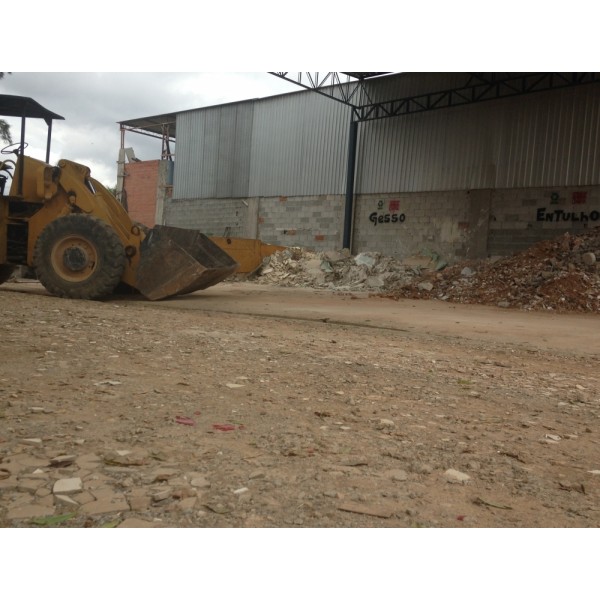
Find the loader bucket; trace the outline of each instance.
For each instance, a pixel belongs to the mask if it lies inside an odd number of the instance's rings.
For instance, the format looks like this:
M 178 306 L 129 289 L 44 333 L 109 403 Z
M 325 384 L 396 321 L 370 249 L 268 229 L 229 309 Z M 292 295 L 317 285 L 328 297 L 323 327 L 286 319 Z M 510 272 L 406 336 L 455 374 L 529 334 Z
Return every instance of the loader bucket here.
M 147 233 L 140 247 L 140 261 L 136 276 L 136 288 L 150 300 L 158 300 L 207 288 L 220 282 L 235 272 L 239 264 L 203 234 L 197 231 L 165 226 L 156 226 Z

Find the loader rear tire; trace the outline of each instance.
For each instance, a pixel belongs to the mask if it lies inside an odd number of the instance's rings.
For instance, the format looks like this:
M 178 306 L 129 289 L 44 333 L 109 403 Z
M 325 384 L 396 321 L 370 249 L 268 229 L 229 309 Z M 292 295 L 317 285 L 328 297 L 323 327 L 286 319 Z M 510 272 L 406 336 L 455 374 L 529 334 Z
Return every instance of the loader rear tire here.
M 0 267 L 0 285 L 8 281 L 12 274 L 15 268 L 14 266 L 6 264 L 1 264 Z
M 100 219 L 88 215 L 74 214 L 59 218 L 49 223 L 44 229 L 37 240 L 34 253 L 34 264 L 39 280 L 50 293 L 57 296 L 78 299 L 97 299 L 107 296 L 115 289 L 121 278 L 125 267 L 126 257 L 123 245 L 115 231 L 106 223 Z

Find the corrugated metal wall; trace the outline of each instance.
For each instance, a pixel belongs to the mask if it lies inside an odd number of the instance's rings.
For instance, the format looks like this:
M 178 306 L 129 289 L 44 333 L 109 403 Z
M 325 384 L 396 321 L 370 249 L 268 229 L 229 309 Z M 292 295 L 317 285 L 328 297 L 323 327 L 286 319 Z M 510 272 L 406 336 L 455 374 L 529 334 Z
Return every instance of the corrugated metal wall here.
M 248 188 L 250 173 L 250 152 L 254 109 L 252 103 L 238 103 L 177 114 L 177 150 L 174 183 L 174 198 L 201 198 L 248 197 Z
M 255 105 L 254 130 L 252 140 L 252 161 L 250 183 L 250 196 L 258 196 L 339 194 L 344 192 L 347 155 L 348 132 L 350 121 L 350 109 L 344 105 L 315 93 L 311 92 L 294 94 L 258 101 Z
M 361 194 L 472 189 L 588 185 L 600 185 L 600 85 L 585 86 L 363 123 L 359 127 L 356 192 Z M 177 115 L 177 152 L 173 198 L 218 198 L 344 194 L 350 108 L 313 92 L 299 92 L 265 99 L 190 111 Z M 464 84 L 466 74 L 455 73 L 445 74 L 403 74 L 372 82 L 372 96 L 381 99 L 417 94 Z
M 345 106 L 314 93 L 294 93 L 267 99 L 201 109 L 177 115 L 177 150 L 174 189 L 174 198 L 221 198 L 271 196 L 296 196 L 343 193 L 345 182 L 345 171 L 350 110 Z
M 359 126 L 360 133 L 356 193 L 384 193 L 492 188 L 511 188 L 600 184 L 600 85 L 590 85 L 524 96 L 364 123 Z

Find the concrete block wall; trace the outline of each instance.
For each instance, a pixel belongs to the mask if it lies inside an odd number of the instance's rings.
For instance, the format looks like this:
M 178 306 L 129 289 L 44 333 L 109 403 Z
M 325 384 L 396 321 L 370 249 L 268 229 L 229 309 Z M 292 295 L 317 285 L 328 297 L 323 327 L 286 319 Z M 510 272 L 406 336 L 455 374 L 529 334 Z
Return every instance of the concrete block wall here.
M 374 251 L 398 258 L 404 258 L 418 254 L 425 255 L 436 254 L 449 262 L 462 259 L 472 254 L 470 241 L 475 235 L 477 220 L 473 218 L 470 194 L 464 191 L 363 195 L 356 199 L 353 239 L 353 252 Z M 487 212 L 484 211 L 484 221 L 487 226 Z M 482 235 L 482 230 L 480 225 L 476 235 Z
M 163 211 L 164 224 L 179 227 L 196 229 L 209 236 L 218 236 L 229 235 L 233 237 L 255 237 L 256 205 L 258 199 L 177 199 L 166 202 Z
M 587 186 L 586 187 L 532 188 L 497 190 L 493 192 L 489 229 L 488 254 L 501 256 L 510 255 L 522 250 L 539 241 L 553 238 L 567 231 L 577 233 L 592 227 L 600 226 L 600 186 Z
M 261 198 L 258 216 L 258 230 L 260 238 L 265 242 L 288 246 L 300 246 L 314 250 L 324 250 L 340 248 L 343 240 L 344 197 L 339 195 L 320 195 L 318 196 Z
M 288 198 L 290 197 L 230 199 L 201 199 L 171 200 L 165 204 L 164 213 L 165 224 L 173 226 L 195 228 L 208 235 L 241 237 L 258 238 L 267 243 L 289 246 L 301 246 L 313 249 L 331 249 L 341 247 L 344 203 L 343 196 L 323 196 Z
M 471 258 L 511 255 L 541 240 L 555 237 L 565 231 L 582 231 L 600 224 L 600 186 L 581 187 L 465 190 L 456 191 L 358 195 L 355 202 L 352 252 L 374 251 L 401 259 L 416 255 L 436 255 L 449 263 Z M 259 238 L 265 242 L 288 246 L 300 246 L 313 250 L 340 249 L 342 245 L 345 199 L 343 195 L 210 199 L 170 199 L 164 160 L 128 164 L 125 188 L 128 192 L 129 211 L 132 218 L 150 226 L 156 221 L 169 225 L 197 229 L 208 235 Z

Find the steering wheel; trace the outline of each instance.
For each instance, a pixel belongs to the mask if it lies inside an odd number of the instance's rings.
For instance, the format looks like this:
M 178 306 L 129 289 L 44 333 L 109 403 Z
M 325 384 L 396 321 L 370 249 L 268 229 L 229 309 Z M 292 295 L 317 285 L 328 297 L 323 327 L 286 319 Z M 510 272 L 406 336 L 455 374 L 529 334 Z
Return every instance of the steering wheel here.
M 17 154 L 18 156 L 18 151 L 21 147 L 21 143 L 15 143 L 9 145 L 5 147 L 0 151 L 2 155 Z M 28 143 L 26 141 L 23 145 L 23 149 L 27 148 L 28 147 Z

